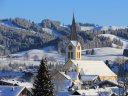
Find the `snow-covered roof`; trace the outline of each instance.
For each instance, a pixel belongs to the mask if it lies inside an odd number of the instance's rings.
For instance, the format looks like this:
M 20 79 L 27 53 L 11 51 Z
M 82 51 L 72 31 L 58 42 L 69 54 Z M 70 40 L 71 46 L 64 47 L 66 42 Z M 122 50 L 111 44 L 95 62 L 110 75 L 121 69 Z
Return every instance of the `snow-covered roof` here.
M 58 92 L 58 96 L 70 96 L 68 91 L 63 90 L 65 91 L 60 91 Z
M 0 96 L 18 96 L 18 94 L 26 87 L 16 86 L 0 86 Z
M 78 45 L 78 41 L 70 40 L 72 41 L 70 41 L 73 46 L 77 46 Z
M 98 94 L 94 89 L 91 89 L 87 90 L 79 90 L 75 91 L 77 92 L 81 95 L 85 94 L 83 95 L 87 96 L 91 96 L 89 95 L 93 96 L 91 95 L 96 96 L 98 96 Z
M 10 70 L 2 70 L 0 71 L 0 75 L 1 77 L 8 76 L 21 76 L 25 74 L 22 72 Z
M 98 61 L 94 60 L 96 61 L 90 60 L 71 60 L 73 64 L 74 64 L 84 71 L 85 75 L 87 74 L 88 75 L 92 75 L 107 76 L 116 76 L 116 74 L 109 69 L 106 64 L 102 61 Z
M 53 77 L 54 80 L 71 80 L 71 77 L 65 74 L 65 72 L 60 72 L 56 73 Z
M 73 80 L 76 80 L 78 77 L 79 73 L 77 72 L 67 72 L 66 75 L 71 76 L 69 77 Z
M 81 80 L 84 81 L 91 81 L 95 80 L 98 76 L 99 75 L 81 75 Z
M 71 77 L 67 75 L 63 72 L 60 72 L 60 74 L 62 74 L 65 78 L 70 80 L 71 78 Z
M 85 96 L 100 96 L 98 95 L 103 96 L 112 96 L 110 95 L 114 93 L 119 95 L 119 89 L 121 94 L 123 92 L 122 89 L 117 88 L 119 87 L 106 87 L 105 89 L 103 88 L 92 89 L 84 90 L 76 90 L 76 92 L 82 95 L 85 94 Z
M 72 82 L 71 78 L 63 72 L 59 72 L 53 76 L 54 81 L 53 79 L 54 85 L 54 89 L 57 90 L 69 90 L 67 89 L 71 86 Z
M 56 90 L 60 90 L 58 91 L 63 90 L 68 90 L 68 88 L 72 85 L 72 81 L 70 80 L 60 80 L 62 81 L 58 80 L 55 80 L 53 81 L 54 85 L 54 89 Z
M 8 79 L 9 80 L 4 79 L 6 80 L 1 80 L 1 81 L 13 84 L 13 85 L 18 84 L 16 85 L 22 86 L 28 88 L 32 88 L 33 86 L 33 84 L 29 82 L 21 82 L 16 80 Z
M 109 84 L 112 88 L 112 86 L 122 87 L 118 85 L 120 84 L 117 83 L 117 81 L 113 81 L 105 80 L 106 81 L 102 81 L 98 82 L 91 86 L 91 88 L 96 88 L 97 86 L 101 88 L 104 88 L 102 87 L 107 86 L 107 88 Z

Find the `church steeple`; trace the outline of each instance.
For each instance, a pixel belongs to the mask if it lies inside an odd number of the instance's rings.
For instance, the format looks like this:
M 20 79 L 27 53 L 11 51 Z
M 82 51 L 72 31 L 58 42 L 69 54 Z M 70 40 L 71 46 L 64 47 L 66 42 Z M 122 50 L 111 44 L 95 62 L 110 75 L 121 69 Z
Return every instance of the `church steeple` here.
M 72 25 L 71 30 L 70 41 L 66 48 L 66 62 L 71 59 L 74 60 L 81 60 L 81 44 L 76 40 L 78 40 L 77 37 L 76 27 L 74 14 L 73 13 Z
M 71 29 L 70 41 L 71 40 L 77 41 L 77 36 L 76 27 L 74 14 L 73 12 L 72 26 Z

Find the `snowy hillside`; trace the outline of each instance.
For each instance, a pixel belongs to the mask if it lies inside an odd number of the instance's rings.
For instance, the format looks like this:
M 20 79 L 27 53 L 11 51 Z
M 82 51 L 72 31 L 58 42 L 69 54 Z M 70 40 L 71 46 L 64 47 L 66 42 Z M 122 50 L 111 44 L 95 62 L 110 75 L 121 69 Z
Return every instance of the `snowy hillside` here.
M 55 62 L 60 62 L 64 63 L 65 61 L 65 56 L 58 53 L 54 47 L 55 46 L 51 46 L 41 49 L 34 49 L 22 52 L 19 52 L 11 55 L 14 57 L 19 57 L 19 60 L 21 60 L 25 58 L 27 54 L 28 58 L 29 56 L 29 61 L 28 59 L 29 63 L 31 60 L 31 63 L 34 62 L 32 63 L 36 62 L 34 63 L 39 64 L 39 62 L 37 61 L 35 61 L 35 59 L 40 61 L 42 58 L 42 57 L 46 57 L 51 60 Z M 26 62 L 27 64 L 27 61 Z
M 6 20 L 2 20 L 1 19 L 0 24 L 7 26 L 18 28 L 20 28 L 20 27 L 13 23 L 11 20 L 5 19 Z
M 128 40 L 114 35 L 110 34 L 102 34 L 98 35 L 101 36 L 109 37 L 112 42 L 114 38 L 115 38 L 121 41 L 122 43 L 123 41 L 123 45 L 122 49 L 119 49 L 115 47 L 116 48 L 108 47 L 98 48 L 94 48 L 95 52 L 95 55 L 85 55 L 81 56 L 84 58 L 82 59 L 86 59 L 101 60 L 105 60 L 103 61 L 108 60 L 113 60 L 111 61 L 115 60 L 115 58 L 119 57 L 123 57 L 123 50 L 127 48 L 128 48 Z M 82 53 L 85 54 L 85 51 L 87 50 L 83 50 Z
M 53 35 L 57 37 L 62 36 L 62 34 L 49 28 L 43 28 L 41 29 L 49 34 Z
M 105 48 L 94 48 L 95 52 L 95 55 L 83 55 L 82 58 L 87 60 L 91 59 L 89 60 L 105 60 L 103 61 L 108 60 L 113 60 L 111 61 L 116 60 L 114 59 L 120 56 L 121 58 L 123 54 L 123 49 L 120 49 L 108 47 L 103 47 Z M 87 50 L 83 50 L 82 53 L 83 53 Z
M 105 48 L 94 48 L 95 52 L 95 55 L 85 55 L 85 51 L 87 50 L 82 50 L 82 59 L 89 60 L 104 60 L 102 61 L 108 60 L 112 60 L 112 61 L 116 59 L 118 57 L 122 57 L 123 53 L 123 49 L 120 49 L 108 47 L 103 47 Z M 53 50 L 49 51 L 49 49 L 47 48 L 43 48 L 45 49 L 35 49 L 24 52 L 16 53 L 18 54 L 13 54 L 14 57 L 14 55 L 17 56 L 22 56 L 20 57 L 22 60 L 26 52 L 30 55 L 31 58 L 35 56 L 33 55 L 35 55 L 39 56 L 40 60 L 43 56 L 49 57 L 51 58 L 52 57 L 54 58 L 56 62 L 63 62 L 64 64 L 65 60 L 65 57 L 63 53 L 63 55 L 58 53 L 57 51 Z M 31 61 L 32 62 L 28 61 L 24 61 L 27 63 L 28 62 L 30 64 L 32 64 L 35 62 L 35 64 L 39 64 L 40 63 L 36 61 Z
M 128 26 L 81 26 L 81 31 L 94 30 L 106 30 L 104 31 L 109 30 L 113 30 L 124 29 L 128 28 Z
M 128 48 L 128 39 L 125 39 L 111 34 L 101 34 L 98 36 L 102 36 L 109 37 L 113 42 L 114 37 L 115 38 L 121 41 L 122 43 L 123 41 L 123 49 Z

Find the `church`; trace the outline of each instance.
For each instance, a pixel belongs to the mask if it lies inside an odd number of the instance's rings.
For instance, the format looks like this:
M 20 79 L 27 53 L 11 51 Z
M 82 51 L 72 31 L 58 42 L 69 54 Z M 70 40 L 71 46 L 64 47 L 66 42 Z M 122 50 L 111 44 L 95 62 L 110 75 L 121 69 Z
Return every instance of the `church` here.
M 55 87 L 56 90 L 67 90 L 72 87 L 72 88 L 77 89 L 85 89 L 86 84 L 87 85 L 91 86 L 92 85 L 96 83 L 96 82 L 108 80 L 111 81 L 115 81 L 117 80 L 117 76 L 103 61 L 93 60 L 83 60 L 81 54 L 81 45 L 78 41 L 76 29 L 76 27 L 74 15 L 73 16 L 71 31 L 70 40 L 68 44 L 67 43 L 66 52 L 66 56 L 65 61 L 66 59 L 65 65 L 63 67 L 61 72 L 59 72 L 53 76 L 54 82 L 56 86 Z M 83 88 L 82 88 L 83 84 L 84 86 Z
M 64 69 L 66 72 L 75 71 L 79 72 L 80 74 L 80 75 L 84 76 L 85 75 L 95 75 L 99 76 L 100 80 L 112 80 L 112 81 L 117 79 L 117 75 L 110 69 L 109 68 L 103 61 L 93 60 L 83 60 L 81 54 L 81 45 L 78 41 L 75 22 L 74 14 L 73 17 L 71 30 L 70 41 L 66 48 L 66 64 L 64 65 Z

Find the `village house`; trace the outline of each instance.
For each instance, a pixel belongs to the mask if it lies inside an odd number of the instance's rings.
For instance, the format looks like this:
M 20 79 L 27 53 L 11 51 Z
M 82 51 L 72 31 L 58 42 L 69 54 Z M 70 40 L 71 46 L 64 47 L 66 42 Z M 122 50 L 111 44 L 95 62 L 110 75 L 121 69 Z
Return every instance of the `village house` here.
M 31 92 L 25 87 L 19 86 L 0 86 L 0 96 L 32 96 Z

